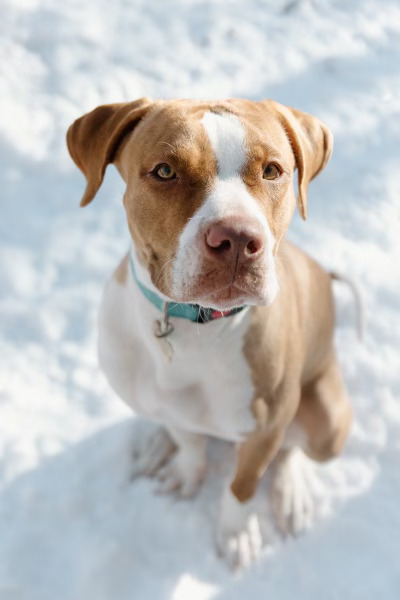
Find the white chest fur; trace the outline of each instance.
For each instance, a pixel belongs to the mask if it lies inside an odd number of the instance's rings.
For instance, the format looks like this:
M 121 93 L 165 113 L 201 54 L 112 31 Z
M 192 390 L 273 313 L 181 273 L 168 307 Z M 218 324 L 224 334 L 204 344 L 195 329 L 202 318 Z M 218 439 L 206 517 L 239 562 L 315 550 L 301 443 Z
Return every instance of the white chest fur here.
M 203 433 L 237 442 L 254 427 L 251 405 L 253 390 L 250 370 L 243 354 L 243 339 L 248 327 L 249 316 L 247 309 L 231 317 L 219 319 L 207 324 L 195 324 L 185 319 L 173 318 L 174 331 L 168 338 L 173 348 L 173 359 L 169 363 L 152 333 L 153 320 L 160 318 L 160 313 L 143 295 L 130 275 L 123 286 L 113 278 L 106 287 L 100 315 L 99 355 L 102 368 L 112 386 L 122 399 L 139 414 L 167 425 L 194 432 Z

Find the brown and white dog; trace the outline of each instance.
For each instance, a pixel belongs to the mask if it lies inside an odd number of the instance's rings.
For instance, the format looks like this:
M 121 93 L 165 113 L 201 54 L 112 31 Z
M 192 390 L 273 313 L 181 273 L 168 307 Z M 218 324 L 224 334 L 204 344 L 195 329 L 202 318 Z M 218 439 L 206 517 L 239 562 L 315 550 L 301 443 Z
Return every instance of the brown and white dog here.
M 178 491 L 183 497 L 194 494 L 206 473 L 206 450 L 208 435 L 237 443 L 237 462 L 234 476 L 224 493 L 217 531 L 218 547 L 234 565 L 247 564 L 260 549 L 260 536 L 256 515 L 249 516 L 246 503 L 254 494 L 258 481 L 274 459 L 275 466 L 271 489 L 274 513 L 281 530 L 298 532 L 311 519 L 308 490 L 303 480 L 304 453 L 317 461 L 326 461 L 340 452 L 350 427 L 351 411 L 333 348 L 334 312 L 330 275 L 301 251 L 283 240 L 295 207 L 293 172 L 298 169 L 298 207 L 305 219 L 307 187 L 311 179 L 324 168 L 332 152 L 332 135 L 326 126 L 315 117 L 270 101 L 255 102 L 246 100 L 206 101 L 179 100 L 155 101 L 145 98 L 133 102 L 101 106 L 76 121 L 66 135 L 70 154 L 88 181 L 81 205 L 89 204 L 101 185 L 107 165 L 113 162 L 127 185 L 123 200 L 132 239 L 132 250 L 121 262 L 106 288 L 101 310 L 99 350 L 101 366 L 114 390 L 137 413 L 162 425 L 136 458 L 135 473 L 159 477 L 163 491 Z

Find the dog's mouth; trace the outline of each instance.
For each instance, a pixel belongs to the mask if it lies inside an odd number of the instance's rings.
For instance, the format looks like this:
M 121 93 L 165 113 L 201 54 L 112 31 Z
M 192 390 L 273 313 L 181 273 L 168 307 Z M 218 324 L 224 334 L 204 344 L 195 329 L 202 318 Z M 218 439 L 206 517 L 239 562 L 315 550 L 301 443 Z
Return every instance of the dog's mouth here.
M 197 304 L 220 311 L 224 311 L 231 310 L 249 303 L 250 297 L 244 290 L 234 285 L 228 285 L 212 292 L 204 296 Z
M 264 303 L 264 276 L 259 272 L 250 272 L 246 270 L 236 275 L 232 280 L 225 272 L 216 276 L 207 276 L 199 277 L 195 285 L 192 285 L 189 293 L 190 299 L 185 301 L 197 304 L 207 308 L 211 308 L 220 311 L 225 311 L 234 309 L 247 304 L 255 305 Z
M 204 263 L 195 276 L 187 274 L 180 274 L 178 281 L 173 283 L 169 288 L 173 290 L 170 296 L 175 302 L 192 304 L 222 312 L 227 311 L 247 305 L 269 305 L 275 297 L 277 290 L 277 285 L 274 264 L 269 265 L 262 261 L 258 261 L 251 264 L 217 266 L 212 263 Z

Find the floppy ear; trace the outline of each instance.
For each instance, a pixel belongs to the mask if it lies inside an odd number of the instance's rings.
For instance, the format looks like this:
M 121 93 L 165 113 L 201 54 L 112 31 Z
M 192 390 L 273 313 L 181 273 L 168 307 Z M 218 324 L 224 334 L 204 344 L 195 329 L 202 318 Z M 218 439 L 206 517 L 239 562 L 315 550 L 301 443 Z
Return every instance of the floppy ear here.
M 290 141 L 295 157 L 298 170 L 298 205 L 301 216 L 305 221 L 307 210 L 307 190 L 309 182 L 325 167 L 331 157 L 333 146 L 333 136 L 329 128 L 316 117 L 295 109 L 284 106 L 276 103 L 275 105 L 278 111 L 281 122 L 285 129 Z
M 133 102 L 103 105 L 86 114 L 74 122 L 69 128 L 67 134 L 67 144 L 70 155 L 76 164 L 86 177 L 87 183 L 86 189 L 81 201 L 81 206 L 87 205 L 94 197 L 102 183 L 107 165 L 115 160 L 117 151 L 122 141 L 128 133 L 132 131 L 139 121 L 145 115 L 152 105 L 152 100 L 148 98 L 142 98 Z

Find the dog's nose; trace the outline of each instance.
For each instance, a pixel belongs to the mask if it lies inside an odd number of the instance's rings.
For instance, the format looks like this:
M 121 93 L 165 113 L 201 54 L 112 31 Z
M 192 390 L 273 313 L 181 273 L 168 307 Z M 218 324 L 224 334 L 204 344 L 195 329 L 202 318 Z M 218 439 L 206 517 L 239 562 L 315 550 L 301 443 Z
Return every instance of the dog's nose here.
M 236 220 L 225 221 L 215 223 L 208 227 L 205 236 L 205 241 L 206 251 L 210 257 L 223 261 L 227 261 L 235 259 L 242 261 L 253 260 L 257 258 L 262 254 L 264 247 L 264 235 L 261 224 L 235 219 Z

